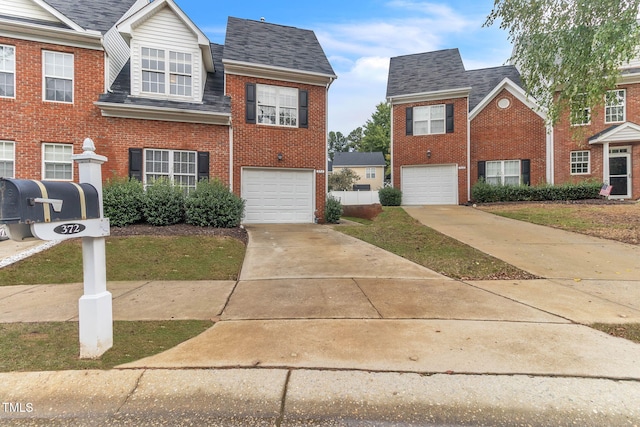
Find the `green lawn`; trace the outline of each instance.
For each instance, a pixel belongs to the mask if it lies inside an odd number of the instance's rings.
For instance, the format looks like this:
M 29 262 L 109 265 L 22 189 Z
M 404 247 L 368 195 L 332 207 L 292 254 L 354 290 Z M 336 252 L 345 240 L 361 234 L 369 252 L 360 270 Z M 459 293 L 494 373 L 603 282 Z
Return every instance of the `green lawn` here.
M 452 278 L 468 280 L 513 279 L 531 279 L 536 277 L 527 273 L 423 225 L 411 217 L 401 207 L 385 207 L 383 212 L 368 225 L 346 226 L 335 227 L 337 230 L 394 253 L 430 269 Z
M 244 257 L 245 245 L 236 239 L 210 236 L 131 236 L 129 237 L 110 237 L 106 239 L 107 281 L 145 280 L 237 280 Z M 0 284 L 4 286 L 9 285 L 71 283 L 83 282 L 81 239 L 72 239 L 17 263 L 0 269 Z

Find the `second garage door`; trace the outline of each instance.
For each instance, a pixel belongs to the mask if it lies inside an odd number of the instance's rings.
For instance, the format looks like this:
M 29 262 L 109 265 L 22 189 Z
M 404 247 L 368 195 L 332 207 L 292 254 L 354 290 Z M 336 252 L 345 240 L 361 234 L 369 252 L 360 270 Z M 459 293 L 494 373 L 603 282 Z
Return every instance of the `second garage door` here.
M 402 203 L 406 205 L 425 205 L 448 204 L 458 204 L 458 182 L 457 165 L 435 165 L 431 166 L 402 167 Z
M 242 198 L 246 201 L 244 223 L 310 223 L 314 221 L 313 209 L 314 193 L 313 170 L 261 169 L 245 168 L 242 173 Z

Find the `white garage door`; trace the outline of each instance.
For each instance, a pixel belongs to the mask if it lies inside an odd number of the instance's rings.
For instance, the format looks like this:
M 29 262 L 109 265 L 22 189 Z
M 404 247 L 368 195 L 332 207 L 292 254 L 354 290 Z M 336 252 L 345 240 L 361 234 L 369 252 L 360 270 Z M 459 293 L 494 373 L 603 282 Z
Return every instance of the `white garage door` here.
M 247 168 L 242 171 L 242 198 L 246 201 L 244 223 L 310 223 L 314 221 L 313 210 L 314 190 L 313 171 L 303 170 L 268 169 L 257 169 Z
M 456 165 L 435 165 L 431 166 L 402 167 L 402 203 L 406 205 L 425 205 L 448 204 L 458 204 L 458 174 Z

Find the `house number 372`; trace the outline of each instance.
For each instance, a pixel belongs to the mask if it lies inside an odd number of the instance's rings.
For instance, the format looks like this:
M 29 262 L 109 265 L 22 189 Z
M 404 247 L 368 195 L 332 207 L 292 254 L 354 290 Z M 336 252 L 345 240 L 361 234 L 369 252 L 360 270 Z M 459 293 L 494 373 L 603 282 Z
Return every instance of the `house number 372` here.
M 54 228 L 54 232 L 58 234 L 65 235 L 71 235 L 79 233 L 85 230 L 86 227 L 82 224 L 76 223 L 71 223 L 67 224 L 62 224 Z

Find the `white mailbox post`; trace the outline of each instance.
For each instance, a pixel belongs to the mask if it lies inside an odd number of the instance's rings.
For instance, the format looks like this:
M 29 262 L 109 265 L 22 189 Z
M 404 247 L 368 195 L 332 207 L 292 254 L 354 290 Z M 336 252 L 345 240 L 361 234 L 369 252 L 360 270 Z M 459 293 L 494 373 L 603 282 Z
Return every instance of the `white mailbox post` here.
M 82 237 L 84 294 L 79 301 L 79 324 L 80 358 L 97 358 L 113 346 L 113 329 L 112 294 L 106 289 L 106 269 L 105 236 L 109 234 L 109 221 L 103 221 L 101 226 L 106 228 L 100 237 Z M 99 209 L 101 220 L 103 216 L 102 183 L 102 164 L 106 162 L 107 157 L 95 154 L 95 145 L 91 139 L 85 138 L 83 145 L 83 153 L 71 157 L 78 163 L 79 175 L 79 182 L 91 184 L 98 191 Z

